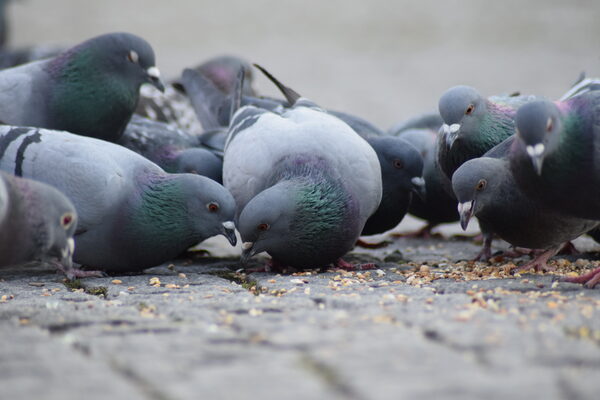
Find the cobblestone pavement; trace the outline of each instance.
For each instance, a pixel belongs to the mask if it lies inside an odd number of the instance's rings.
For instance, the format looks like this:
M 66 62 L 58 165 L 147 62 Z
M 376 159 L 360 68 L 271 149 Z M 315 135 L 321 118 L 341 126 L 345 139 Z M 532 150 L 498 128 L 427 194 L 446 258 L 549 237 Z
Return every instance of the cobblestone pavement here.
M 395 239 L 382 250 L 358 250 L 349 256 L 350 262 L 376 262 L 376 270 L 356 272 L 332 271 L 285 275 L 270 273 L 240 274 L 236 257 L 191 256 L 137 275 L 87 279 L 67 284 L 51 270 L 40 267 L 0 271 L 0 387 L 1 399 L 156 399 L 399 399 L 503 399 L 507 398 L 596 399 L 600 388 L 600 290 L 557 281 L 557 275 L 525 274 L 514 276 L 508 273 L 509 261 L 499 258 L 494 266 L 461 261 L 473 257 L 480 248 L 470 239 Z M 574 257 L 554 259 L 561 273 L 577 273 L 592 265 L 586 260 L 597 247 L 591 241 L 579 240 L 578 245 L 589 252 Z

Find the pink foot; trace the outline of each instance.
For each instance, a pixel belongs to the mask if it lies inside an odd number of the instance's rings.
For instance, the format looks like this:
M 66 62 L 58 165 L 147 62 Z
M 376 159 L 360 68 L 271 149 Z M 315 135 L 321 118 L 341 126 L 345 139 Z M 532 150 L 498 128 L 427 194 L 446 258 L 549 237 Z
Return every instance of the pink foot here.
M 484 234 L 483 239 L 483 245 L 482 249 L 473 260 L 474 261 L 488 261 L 492 256 L 491 251 L 492 235 L 486 236 Z
M 285 273 L 289 267 L 273 259 L 269 259 L 265 265 L 253 268 L 244 269 L 246 273 L 257 273 L 261 272 L 266 273 L 270 272 Z
M 348 271 L 356 271 L 371 270 L 376 268 L 376 265 L 374 263 L 358 264 L 354 264 L 347 262 L 341 258 L 340 258 L 333 264 L 334 268 L 340 269 Z
M 57 270 L 61 272 L 70 280 L 79 278 L 94 277 L 101 277 L 105 276 L 104 272 L 96 270 L 82 270 L 78 268 L 72 267 L 67 267 L 57 262 L 55 263 L 53 262 L 52 264 Z
M 585 284 L 586 287 L 590 288 L 594 288 L 600 281 L 600 267 L 586 274 L 575 277 L 566 277 L 561 280 L 573 283 L 578 283 Z
M 438 233 L 434 234 L 431 231 L 435 225 L 427 224 L 422 228 L 418 230 L 413 232 L 401 233 L 393 233 L 389 236 L 395 237 L 414 238 L 429 239 L 433 237 L 442 237 L 442 235 Z
M 536 272 L 545 271 L 552 271 L 556 269 L 556 267 L 551 267 L 547 265 L 548 260 L 555 255 L 556 255 L 560 247 L 556 247 L 547 250 L 539 254 L 531 261 L 519 267 L 512 268 L 514 272 L 522 272 L 530 270 L 532 267 Z

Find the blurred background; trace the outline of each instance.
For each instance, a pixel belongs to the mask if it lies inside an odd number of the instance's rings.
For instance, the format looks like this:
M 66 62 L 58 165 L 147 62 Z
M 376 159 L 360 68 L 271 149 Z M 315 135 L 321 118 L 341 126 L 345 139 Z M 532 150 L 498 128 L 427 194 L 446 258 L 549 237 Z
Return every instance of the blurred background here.
M 363 117 L 386 129 L 394 123 L 420 113 L 437 109 L 438 98 L 447 88 L 459 84 L 472 85 L 485 95 L 518 92 L 558 98 L 584 70 L 591 76 L 600 76 L 600 0 L 539 0 L 494 2 L 477 0 L 455 1 L 395 1 L 373 0 L 366 2 L 331 0 L 278 1 L 124 0 L 83 1 L 79 0 L 15 0 L 7 8 L 10 25 L 9 45 L 14 47 L 36 44 L 71 45 L 98 34 L 113 31 L 128 31 L 146 38 L 155 48 L 158 65 L 166 77 L 176 77 L 184 67 L 193 66 L 210 57 L 225 54 L 234 54 L 263 65 L 290 87 L 326 107 L 346 111 Z M 261 76 L 256 86 L 263 94 L 277 93 Z

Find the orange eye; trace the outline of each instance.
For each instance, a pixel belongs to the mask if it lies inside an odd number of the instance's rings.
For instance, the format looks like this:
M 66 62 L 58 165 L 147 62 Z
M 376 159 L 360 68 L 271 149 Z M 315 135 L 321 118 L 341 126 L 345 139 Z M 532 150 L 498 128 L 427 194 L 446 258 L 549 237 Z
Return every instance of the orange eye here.
M 138 63 L 139 59 L 139 56 L 137 52 L 132 50 L 128 53 L 128 60 L 133 63 Z
M 270 227 L 270 225 L 266 223 L 262 223 L 258 225 L 257 228 L 260 231 L 267 231 Z
M 219 209 L 219 205 L 217 203 L 213 202 L 212 202 L 208 204 L 207 207 L 210 212 L 217 212 Z
M 404 166 L 403 161 L 399 159 L 395 159 L 393 162 L 394 167 L 398 169 L 402 169 Z
M 476 107 L 472 104 L 470 104 L 465 111 L 466 116 L 467 115 L 471 115 L 473 112 L 475 108 Z
M 72 223 L 74 218 L 72 214 L 70 213 L 65 213 L 61 218 L 61 226 L 65 229 L 67 229 Z
M 479 191 L 483 190 L 486 186 L 487 185 L 487 181 L 485 179 L 481 179 L 477 184 L 476 186 L 476 190 Z

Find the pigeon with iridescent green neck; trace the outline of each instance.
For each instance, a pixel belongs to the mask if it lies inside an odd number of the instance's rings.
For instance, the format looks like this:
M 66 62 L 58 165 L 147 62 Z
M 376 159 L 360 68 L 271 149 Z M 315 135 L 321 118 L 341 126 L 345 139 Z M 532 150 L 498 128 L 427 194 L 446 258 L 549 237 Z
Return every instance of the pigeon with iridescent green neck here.
M 461 164 L 470 159 L 482 156 L 486 152 L 514 133 L 514 117 L 519 106 L 525 103 L 536 100 L 535 96 L 497 96 L 486 99 L 479 94 L 474 88 L 466 86 L 457 86 L 446 91 L 439 101 L 439 111 L 444 123 L 441 128 L 438 140 L 438 153 L 437 157 L 439 166 L 448 179 L 451 179 L 452 175 Z
M 264 251 L 273 256 L 273 264 L 300 269 L 321 267 L 332 263 L 341 264 L 340 258 L 353 248 L 367 220 L 376 210 L 381 200 L 381 172 L 377 155 L 371 146 L 346 124 L 281 84 L 274 77 L 268 75 L 284 93 L 292 106 L 279 114 L 253 106 L 238 107 L 241 101 L 243 70 L 239 78 L 233 110 L 237 110 L 232 118 L 225 150 L 223 175 L 224 183 L 236 200 L 239 218 L 238 228 L 244 242 L 243 260 Z
M 540 101 L 528 104 L 519 108 L 516 118 L 517 132 L 510 156 L 512 170 L 518 185 L 527 195 L 563 214 L 585 218 L 600 219 L 600 90 L 593 90 L 563 101 L 554 102 Z
M 230 193 L 221 185 L 208 178 L 193 174 L 169 174 L 147 159 L 121 146 L 104 141 L 60 131 L 5 126 L 0 128 L 0 169 L 49 184 L 61 190 L 74 204 L 79 217 L 75 238 L 74 261 L 90 268 L 113 271 L 134 271 L 158 265 L 178 255 L 190 247 L 212 236 L 222 234 L 235 245 L 234 223 L 235 203 Z
M 74 206 L 65 195 L 50 185 L 0 172 L 0 267 L 23 264 L 33 261 L 41 261 L 49 263 L 66 274 L 69 278 L 98 275 L 95 271 L 81 271 L 72 267 L 72 257 L 74 249 L 74 242 L 73 237 L 77 223 L 77 214 Z
M 112 33 L 95 37 L 67 50 L 51 59 L 39 61 L 0 71 L 0 120 L 7 124 L 31 126 L 62 130 L 115 142 L 121 136 L 135 109 L 139 96 L 140 85 L 148 83 L 162 89 L 153 49 L 143 38 L 127 33 Z

